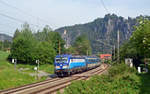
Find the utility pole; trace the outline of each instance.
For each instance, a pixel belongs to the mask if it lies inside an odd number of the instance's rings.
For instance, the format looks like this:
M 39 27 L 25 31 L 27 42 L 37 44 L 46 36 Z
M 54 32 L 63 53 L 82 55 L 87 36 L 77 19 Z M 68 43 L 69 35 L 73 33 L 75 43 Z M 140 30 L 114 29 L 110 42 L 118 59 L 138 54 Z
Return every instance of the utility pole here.
M 119 29 L 118 31 L 118 64 L 120 61 L 119 49 L 120 45 L 119 46 L 120 42 Z
M 88 55 L 88 48 L 87 50 L 87 57 Z
M 17 62 L 17 59 L 12 59 L 12 63 L 14 63 L 14 67 L 16 71 L 17 67 L 16 69 Z
M 59 41 L 59 55 L 61 54 L 61 50 L 60 43 L 60 39 Z
M 37 78 L 39 81 L 39 60 L 36 60 L 37 68 Z
M 115 44 L 114 46 L 114 61 L 115 59 Z
M 111 63 L 113 59 L 113 47 L 111 47 Z

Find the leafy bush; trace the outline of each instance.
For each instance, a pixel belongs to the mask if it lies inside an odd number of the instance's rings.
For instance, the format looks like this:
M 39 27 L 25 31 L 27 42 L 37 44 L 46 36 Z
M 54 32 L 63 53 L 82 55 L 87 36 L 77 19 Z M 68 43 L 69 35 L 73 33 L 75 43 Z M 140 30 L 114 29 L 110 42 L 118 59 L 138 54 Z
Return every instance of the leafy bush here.
M 13 40 L 13 43 L 11 49 L 11 56 L 9 57 L 16 58 L 17 58 L 18 62 L 21 61 L 21 63 L 27 63 L 32 64 L 36 59 L 36 52 L 35 54 L 37 42 L 33 36 L 31 31 L 22 31 L 22 33 L 17 37 Z
M 95 76 L 90 79 L 91 80 L 83 81 L 77 81 L 73 82 L 70 86 L 65 89 L 64 94 L 119 94 L 135 94 L 139 93 L 139 86 L 141 85 L 140 83 L 140 79 L 135 73 L 134 69 L 132 69 L 123 64 L 119 64 L 114 66 L 109 70 L 109 74 L 107 75 Z
M 122 63 L 120 64 L 115 65 L 115 67 L 111 67 L 109 70 L 109 74 L 111 77 L 119 75 L 122 75 L 126 73 L 135 73 L 136 71 L 136 69 L 135 68 L 131 68 L 128 66 Z

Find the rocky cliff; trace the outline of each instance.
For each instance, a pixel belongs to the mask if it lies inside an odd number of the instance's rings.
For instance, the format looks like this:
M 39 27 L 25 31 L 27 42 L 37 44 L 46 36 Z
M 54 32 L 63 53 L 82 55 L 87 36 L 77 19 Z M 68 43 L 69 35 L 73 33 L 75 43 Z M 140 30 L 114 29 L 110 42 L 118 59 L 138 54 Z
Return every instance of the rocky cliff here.
M 60 33 L 62 36 L 66 41 L 68 45 L 74 44 L 73 43 L 77 36 L 83 34 L 87 35 L 91 43 L 93 55 L 94 54 L 99 52 L 104 53 L 111 53 L 111 47 L 115 45 L 117 46 L 117 31 L 121 32 L 120 33 L 120 44 L 121 44 L 126 40 L 128 40 L 134 30 L 134 25 L 137 25 L 137 19 L 140 17 L 133 18 L 129 17 L 126 19 L 120 16 L 118 16 L 114 14 L 108 14 L 103 18 L 98 18 L 91 22 L 84 24 L 80 24 L 72 26 L 68 26 L 57 29 L 55 31 Z M 64 32 L 65 30 L 65 34 Z

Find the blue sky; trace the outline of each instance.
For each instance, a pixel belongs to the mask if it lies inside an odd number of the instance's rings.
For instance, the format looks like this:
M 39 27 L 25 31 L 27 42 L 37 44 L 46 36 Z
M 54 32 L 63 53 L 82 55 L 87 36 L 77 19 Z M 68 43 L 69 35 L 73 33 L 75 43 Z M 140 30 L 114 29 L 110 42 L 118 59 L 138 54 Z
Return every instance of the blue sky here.
M 35 24 L 30 27 L 36 32 L 37 29 L 41 29 L 44 25 L 48 24 L 53 30 L 63 26 L 67 26 L 76 24 L 80 24 L 90 22 L 99 17 L 104 17 L 104 15 L 108 13 L 104 8 L 102 5 L 101 0 L 0 0 L 0 14 L 4 14 L 13 17 L 27 22 L 30 24 Z M 127 18 L 128 16 L 133 17 L 139 16 L 140 14 L 143 15 L 150 15 L 150 0 L 103 0 L 104 3 L 109 12 L 110 13 L 114 13 L 118 15 L 118 16 L 122 16 Z M 18 22 L 7 18 L 0 15 L 0 33 L 4 33 L 6 34 L 13 35 L 14 32 L 16 28 L 21 28 L 22 22 Z M 34 26 L 34 25 L 38 25 L 36 24 L 40 25 L 38 27 Z M 9 5 L 4 4 L 4 2 L 8 4 Z M 9 6 L 14 6 L 14 8 Z M 16 8 L 17 8 L 20 10 L 14 9 Z M 43 20 L 39 20 L 39 18 L 41 19 Z

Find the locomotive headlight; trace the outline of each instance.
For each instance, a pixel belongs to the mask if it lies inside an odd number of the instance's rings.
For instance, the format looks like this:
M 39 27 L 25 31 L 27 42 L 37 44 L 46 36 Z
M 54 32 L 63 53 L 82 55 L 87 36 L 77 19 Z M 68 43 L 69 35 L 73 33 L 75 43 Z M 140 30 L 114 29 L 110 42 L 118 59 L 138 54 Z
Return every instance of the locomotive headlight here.
M 66 65 L 64 66 L 62 67 L 64 68 L 68 68 L 68 66 Z
M 56 69 L 59 69 L 61 67 L 59 66 L 55 66 Z

